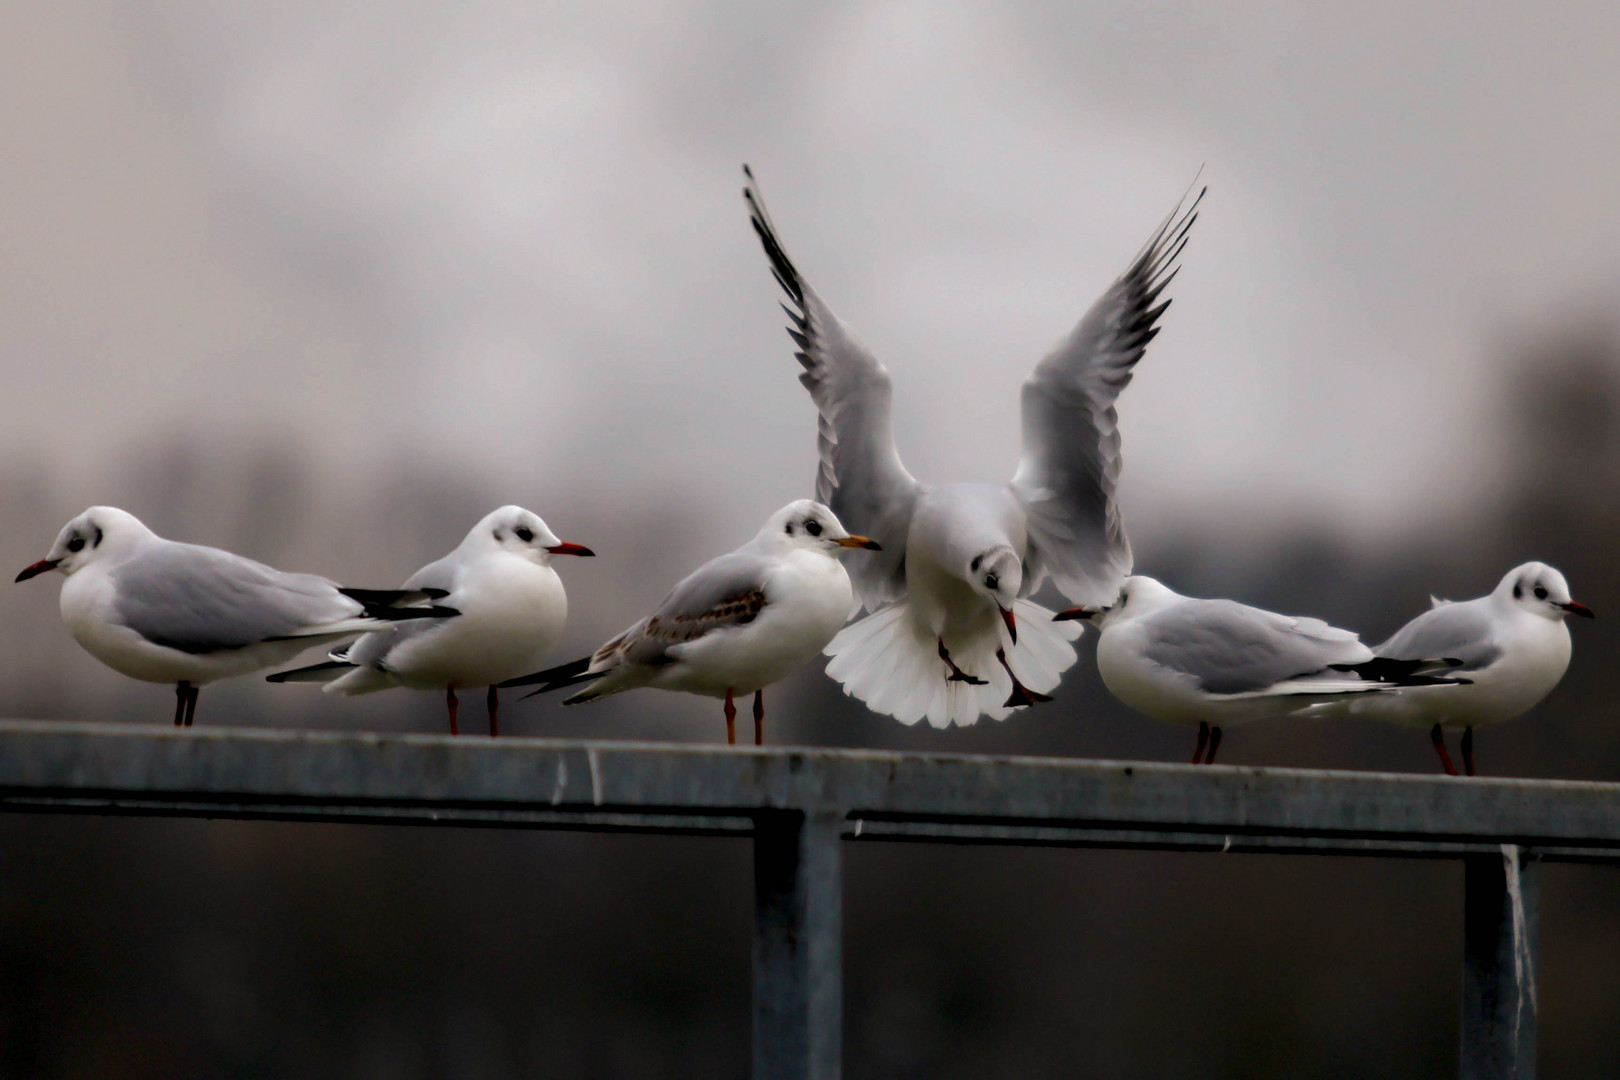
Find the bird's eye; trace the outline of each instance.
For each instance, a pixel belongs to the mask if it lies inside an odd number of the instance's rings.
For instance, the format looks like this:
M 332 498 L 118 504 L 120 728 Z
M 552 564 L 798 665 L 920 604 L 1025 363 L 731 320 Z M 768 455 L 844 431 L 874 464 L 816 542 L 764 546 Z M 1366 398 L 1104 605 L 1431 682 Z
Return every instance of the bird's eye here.
M 85 545 L 84 537 L 76 536 L 68 542 L 67 547 L 70 552 L 76 553 L 82 550 Z
M 999 583 L 999 576 L 995 573 L 991 573 L 986 576 L 984 580 L 986 588 L 993 592 L 997 590 Z
M 1539 585 L 1534 588 L 1534 595 L 1539 600 L 1543 600 L 1547 599 L 1548 593 L 1545 587 Z
M 534 533 L 526 526 L 520 526 L 515 530 L 515 534 L 520 541 L 524 543 L 529 543 L 533 541 L 534 537 Z
M 820 536 L 823 530 L 819 522 L 814 520 L 810 520 L 805 523 L 804 529 L 810 536 Z

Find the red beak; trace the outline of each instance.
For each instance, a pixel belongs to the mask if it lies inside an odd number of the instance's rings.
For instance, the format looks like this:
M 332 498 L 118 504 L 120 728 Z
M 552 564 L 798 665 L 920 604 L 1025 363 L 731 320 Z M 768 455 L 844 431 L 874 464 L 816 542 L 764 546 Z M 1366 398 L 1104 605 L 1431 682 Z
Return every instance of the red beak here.
M 1012 610 L 1008 608 L 998 608 L 1007 628 L 1011 642 L 1016 645 L 1017 634 L 1015 618 Z
M 15 582 L 19 583 L 25 581 L 56 568 L 61 560 L 44 559 L 28 566 L 17 575 Z
M 1589 608 L 1583 604 L 1572 601 L 1561 606 L 1565 611 L 1590 619 L 1595 618 L 1595 613 Z
M 545 549 L 555 555 L 569 555 L 587 557 L 594 556 L 595 552 L 584 546 L 573 543 L 563 542 Z

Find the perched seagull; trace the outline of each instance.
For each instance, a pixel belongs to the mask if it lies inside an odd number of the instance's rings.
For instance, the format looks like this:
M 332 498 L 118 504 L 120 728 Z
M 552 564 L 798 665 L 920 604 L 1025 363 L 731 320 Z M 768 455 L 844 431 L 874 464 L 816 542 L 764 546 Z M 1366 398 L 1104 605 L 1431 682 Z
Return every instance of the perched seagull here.
M 814 658 L 845 623 L 852 604 L 852 587 L 838 555 L 848 548 L 880 550 L 877 542 L 848 533 L 828 507 L 812 500 L 797 500 L 774 513 L 750 543 L 708 562 L 680 582 L 653 613 L 602 645 L 592 656 L 502 684 L 508 686 L 542 684 L 536 694 L 581 683 L 588 684 L 562 702 L 570 706 L 643 686 L 723 698 L 728 743 L 735 744 L 735 696 L 754 692 L 755 745 L 762 745 L 764 711 L 762 689 Z
M 1459 681 L 1425 674 L 1447 663 L 1413 657 L 1411 663 L 1394 664 L 1378 660 L 1357 635 L 1314 618 L 1286 616 L 1223 599 L 1198 599 L 1181 596 L 1149 576 L 1128 577 L 1112 605 L 1101 608 L 1075 607 L 1055 615 L 1055 620 L 1090 620 L 1100 629 L 1096 661 L 1105 685 L 1122 702 L 1156 720 L 1199 727 L 1192 764 L 1213 764 L 1225 726 L 1294 713 L 1312 704 L 1391 690 L 1399 685 L 1452 683 Z
M 1025 381 L 1022 392 L 1023 457 L 1009 485 L 928 485 L 909 475 L 892 440 L 890 374 L 802 278 L 785 251 L 747 166 L 745 196 L 755 230 L 792 305 L 787 310 L 805 385 L 819 411 L 817 495 L 845 521 L 882 543 L 882 554 L 852 560 L 850 572 L 859 602 L 869 613 L 830 642 L 828 673 L 872 709 L 911 724 L 925 718 L 936 727 L 973 724 L 981 714 L 1003 720 L 1012 709 L 1044 701 L 1076 657 L 1073 641 L 1081 629 L 1052 623 L 1049 611 L 1027 599 L 1048 576 L 1073 603 L 1111 604 L 1133 562 L 1115 496 L 1121 458 L 1115 404 L 1170 302 L 1158 298 L 1173 277 L 1203 192 L 1184 211 L 1178 206 L 1122 275 Z
M 1521 715 L 1547 695 L 1561 679 L 1571 659 L 1571 638 L 1564 618 L 1570 614 L 1593 619 L 1593 610 L 1573 600 L 1565 577 L 1557 570 L 1541 562 L 1527 562 L 1509 571 L 1489 595 L 1460 603 L 1431 598 L 1432 606 L 1375 649 L 1376 657 L 1401 662 L 1423 656 L 1453 658 L 1457 675 L 1465 676 L 1472 685 L 1447 689 L 1416 687 L 1354 703 L 1342 711 L 1431 729 L 1430 738 L 1448 775 L 1457 775 L 1443 740 L 1443 728 L 1462 728 L 1461 750 L 1467 775 L 1474 775 L 1473 728 L 1477 725 L 1499 723 Z
M 593 556 L 591 549 L 558 539 L 539 516 L 521 507 L 509 504 L 483 517 L 453 552 L 421 568 L 404 583 L 403 590 L 436 589 L 461 614 L 374 631 L 331 655 L 328 662 L 268 676 L 270 682 L 323 682 L 326 693 L 363 694 L 400 686 L 445 691 L 451 735 L 458 734 L 458 689 L 486 687 L 491 737 L 498 734 L 498 683 L 533 669 L 548 656 L 563 632 L 567 614 L 566 592 L 550 561 L 554 555 Z
M 284 572 L 223 550 L 164 540 L 133 516 L 116 508 L 94 506 L 64 526 L 46 558 L 25 568 L 16 578 L 19 583 L 54 569 L 67 576 L 59 595 L 63 620 L 78 643 L 110 668 L 138 680 L 176 684 L 175 725 L 191 726 L 201 686 L 219 679 L 242 675 L 286 662 L 312 646 L 402 620 L 455 616 L 453 607 L 404 606 L 444 597 L 440 589 L 372 590 L 343 588 L 322 577 Z

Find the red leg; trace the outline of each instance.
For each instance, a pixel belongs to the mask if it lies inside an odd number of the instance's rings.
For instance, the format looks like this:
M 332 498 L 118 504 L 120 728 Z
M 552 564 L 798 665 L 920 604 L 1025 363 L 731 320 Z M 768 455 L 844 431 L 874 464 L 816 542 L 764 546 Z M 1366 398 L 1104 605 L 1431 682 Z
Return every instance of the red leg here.
M 184 726 L 186 706 L 190 686 L 189 682 L 183 680 L 176 683 L 176 706 L 174 720 L 174 726 L 180 727 Z
M 458 724 L 458 707 L 459 703 L 453 686 L 448 686 L 446 696 L 450 730 L 453 737 L 459 735 Z
M 1475 769 L 1473 755 L 1473 726 L 1466 726 L 1461 741 L 1461 750 L 1466 776 L 1475 776 Z
M 1456 776 L 1458 773 L 1445 747 L 1441 725 L 1437 722 L 1431 730 L 1430 738 L 1439 756 L 1447 775 Z
M 996 655 L 998 660 L 1007 672 L 1012 681 L 1013 687 L 1008 699 L 1004 704 L 1004 707 L 1028 706 L 1053 700 L 1051 696 L 1030 690 L 1022 684 L 1010 667 L 1003 649 L 998 649 Z
M 728 688 L 725 698 L 724 709 L 727 731 L 727 745 L 735 745 L 735 724 L 736 710 L 734 702 L 732 689 Z
M 1211 726 L 1208 751 L 1203 764 L 1210 765 L 1214 764 L 1216 755 L 1222 736 L 1222 729 L 1218 726 Z
M 948 667 L 949 671 L 946 681 L 957 682 L 965 682 L 971 685 L 985 685 L 987 681 L 969 675 L 962 671 L 951 658 L 946 648 L 942 638 L 938 640 L 938 654 Z
M 755 738 L 754 745 L 763 747 L 763 722 L 764 718 L 763 689 L 756 691 L 754 698 L 753 711 Z
M 1191 763 L 1195 765 L 1202 764 L 1205 751 L 1207 747 L 1210 735 L 1209 723 L 1201 721 L 1199 725 L 1196 747 Z
M 488 688 L 486 700 L 490 726 L 490 738 L 498 737 L 498 691 L 496 685 L 492 685 Z

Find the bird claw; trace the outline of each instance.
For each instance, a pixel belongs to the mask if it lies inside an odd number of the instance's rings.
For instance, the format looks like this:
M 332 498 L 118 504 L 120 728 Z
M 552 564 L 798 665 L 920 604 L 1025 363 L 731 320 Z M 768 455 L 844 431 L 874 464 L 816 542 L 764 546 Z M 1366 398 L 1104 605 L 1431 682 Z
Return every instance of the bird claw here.
M 1040 703 L 1053 701 L 1052 696 L 1031 690 L 1015 682 L 1012 691 L 1003 707 L 1019 707 L 1030 706 Z

